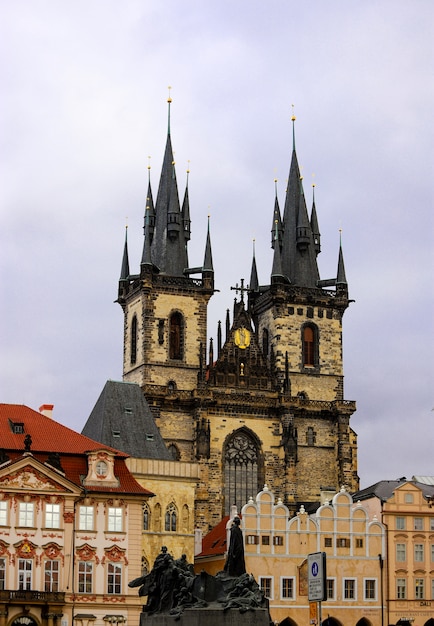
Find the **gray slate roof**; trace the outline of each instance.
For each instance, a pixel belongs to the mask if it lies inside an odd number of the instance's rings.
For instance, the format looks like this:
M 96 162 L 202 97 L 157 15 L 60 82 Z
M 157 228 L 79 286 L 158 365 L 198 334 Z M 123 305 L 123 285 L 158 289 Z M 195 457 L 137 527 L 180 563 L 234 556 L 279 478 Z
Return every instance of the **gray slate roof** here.
M 431 485 L 413 480 L 408 480 L 404 477 L 396 480 L 382 480 L 372 485 L 353 494 L 352 495 L 354 502 L 362 501 L 372 497 L 376 497 L 383 501 L 389 499 L 397 488 L 407 482 L 415 484 L 419 488 L 421 489 L 424 495 L 433 496 L 434 494 L 434 484 Z
M 113 381 L 108 380 L 104 387 L 82 431 L 83 434 L 105 445 L 111 446 L 136 458 L 145 458 L 165 460 L 173 460 L 155 423 L 148 404 L 138 384 Z

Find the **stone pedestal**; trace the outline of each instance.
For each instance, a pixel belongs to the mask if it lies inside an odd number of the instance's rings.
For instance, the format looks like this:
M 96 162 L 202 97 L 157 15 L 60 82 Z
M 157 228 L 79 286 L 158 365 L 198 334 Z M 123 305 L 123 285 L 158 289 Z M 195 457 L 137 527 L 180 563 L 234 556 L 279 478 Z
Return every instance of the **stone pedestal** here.
M 178 620 L 175 620 L 173 616 L 161 613 L 152 615 L 142 612 L 140 618 L 140 626 L 270 626 L 270 621 L 268 610 L 259 608 L 254 610 L 249 610 L 244 613 L 240 613 L 239 609 L 233 608 L 224 611 L 220 609 L 204 607 L 205 608 L 197 608 L 185 609 Z

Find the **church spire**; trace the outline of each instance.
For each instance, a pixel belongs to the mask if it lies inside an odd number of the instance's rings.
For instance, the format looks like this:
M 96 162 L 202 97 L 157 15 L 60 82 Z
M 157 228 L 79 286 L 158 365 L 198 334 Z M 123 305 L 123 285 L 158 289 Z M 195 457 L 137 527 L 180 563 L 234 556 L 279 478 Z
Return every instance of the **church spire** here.
M 275 243 L 274 248 L 273 263 L 271 275 L 271 283 L 277 283 L 284 282 L 284 277 L 282 267 L 280 247 L 278 244 L 278 228 L 277 221 L 276 219 L 275 228 Z
M 283 233 L 283 227 L 282 223 L 280 210 L 277 193 L 277 179 L 274 179 L 275 187 L 275 200 L 273 218 L 272 222 L 271 235 L 271 246 L 274 250 L 275 242 L 276 221 L 277 219 L 277 228 L 278 236 L 277 241 L 279 242 L 279 246 L 281 246 Z
M 251 272 L 250 278 L 249 289 L 254 291 L 258 290 L 259 285 L 257 269 L 255 254 L 255 239 L 253 239 L 253 254 Z
M 129 264 L 128 249 L 127 235 L 128 229 L 128 225 L 126 225 L 125 230 L 125 239 L 123 255 L 122 264 L 121 269 L 120 280 L 123 281 L 127 280 L 130 274 Z
M 210 228 L 210 217 L 208 214 L 208 223 L 206 243 L 205 250 L 203 268 L 203 272 L 214 272 L 213 266 L 212 251 L 211 245 Z
M 316 209 L 315 200 L 315 184 L 313 184 L 313 198 L 311 216 L 310 223 L 313 236 L 314 244 L 315 251 L 317 256 L 321 252 L 320 235 L 319 227 Z
M 342 246 L 342 233 L 340 230 L 340 241 L 339 250 L 338 263 L 337 276 L 336 285 L 343 285 L 347 286 L 347 281 L 345 271 L 343 255 Z

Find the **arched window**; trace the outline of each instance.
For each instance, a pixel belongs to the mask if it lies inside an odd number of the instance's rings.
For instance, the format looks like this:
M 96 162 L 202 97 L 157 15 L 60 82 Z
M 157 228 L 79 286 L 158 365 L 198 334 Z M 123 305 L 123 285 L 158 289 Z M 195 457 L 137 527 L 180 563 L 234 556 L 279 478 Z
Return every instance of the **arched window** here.
M 179 461 L 180 459 L 180 454 L 178 449 L 176 445 L 172 443 L 168 445 L 168 450 L 172 459 L 172 460 Z
M 143 555 L 141 558 L 141 575 L 144 576 L 148 574 L 149 572 L 149 563 L 145 556 Z
M 269 344 L 269 333 L 268 329 L 264 329 L 263 331 L 262 338 L 262 350 L 264 357 L 268 358 Z
M 303 367 L 318 367 L 318 330 L 316 326 L 312 324 L 306 324 L 302 329 L 302 355 Z
M 150 530 L 151 524 L 151 517 L 150 510 L 148 504 L 144 504 L 143 507 L 143 530 L 147 531 Z
M 137 357 L 137 317 L 135 314 L 132 319 L 131 326 L 131 333 L 130 356 L 130 361 L 132 365 L 136 363 Z
M 177 528 L 177 511 L 173 502 L 167 506 L 165 517 L 165 532 L 176 532 Z
M 183 357 L 183 318 L 180 312 L 175 312 L 170 316 L 169 323 L 169 359 L 181 360 Z
M 308 446 L 314 446 L 316 442 L 316 433 L 313 428 L 314 427 L 308 427 L 307 431 L 306 432 L 306 442 Z
M 253 437 L 246 430 L 238 430 L 229 437 L 225 445 L 224 454 L 224 473 L 225 485 L 224 489 L 225 503 L 225 515 L 229 514 L 232 505 L 236 505 L 239 512 L 242 506 L 247 503 L 250 497 L 255 497 L 260 488 L 259 484 L 259 447 Z

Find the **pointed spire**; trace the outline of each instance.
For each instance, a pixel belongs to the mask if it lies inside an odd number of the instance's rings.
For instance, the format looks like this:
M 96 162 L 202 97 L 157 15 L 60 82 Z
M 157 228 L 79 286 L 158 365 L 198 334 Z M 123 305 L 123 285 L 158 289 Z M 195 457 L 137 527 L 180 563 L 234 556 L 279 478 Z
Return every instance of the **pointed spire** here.
M 278 224 L 278 240 L 280 247 L 282 243 L 283 231 L 283 227 L 282 223 L 280 210 L 277 193 L 277 179 L 274 179 L 275 187 L 275 198 L 273 218 L 271 232 L 271 246 L 274 250 L 275 243 L 275 239 L 276 219 Z
M 152 265 L 151 254 L 151 249 L 150 226 L 150 209 L 147 205 L 145 216 L 145 231 L 143 251 L 142 256 L 141 265 Z
M 230 314 L 229 309 L 228 307 L 226 314 L 226 320 L 225 324 L 226 328 L 226 334 L 225 341 L 228 341 L 230 333 Z
M 297 229 L 296 238 L 297 246 L 302 250 L 306 249 L 306 248 L 310 243 L 310 237 L 311 231 L 309 222 L 308 217 L 306 204 L 305 199 L 303 186 L 302 177 L 300 177 L 300 190 L 299 205 L 297 223 Z
M 255 291 L 258 289 L 259 285 L 257 269 L 255 254 L 255 239 L 253 239 L 253 255 L 251 271 L 249 287 L 250 289 Z
M 291 119 L 292 123 L 292 127 L 293 145 L 293 151 L 295 152 L 296 149 L 295 144 L 295 125 L 296 117 L 294 113 L 294 104 L 292 104 L 292 111 L 293 113 Z
M 217 354 L 218 358 L 220 358 L 222 346 L 222 333 L 221 322 L 219 319 L 218 323 L 217 334 Z
M 191 229 L 190 210 L 189 201 L 188 186 L 190 169 L 188 167 L 187 172 L 186 186 L 182 208 L 182 217 L 184 232 L 184 237 L 187 243 L 191 239 Z
M 125 230 L 125 239 L 123 257 L 121 269 L 120 280 L 127 280 L 130 274 L 129 264 L 128 249 L 127 235 L 128 229 L 128 225 L 126 225 Z
M 284 278 L 282 268 L 281 255 L 280 251 L 280 247 L 277 243 L 278 239 L 278 230 L 277 221 L 276 219 L 275 230 L 275 243 L 274 248 L 273 263 L 271 275 L 271 282 L 274 283 L 278 282 L 282 282 Z
M 171 86 L 168 86 L 168 89 L 169 93 L 167 101 L 168 105 L 168 135 L 170 135 L 170 121 L 171 105 L 172 101 L 171 96 Z
M 210 215 L 208 215 L 208 223 L 206 243 L 204 259 L 203 268 L 203 272 L 213 272 L 213 264 L 211 244 L 210 231 Z
M 209 344 L 209 365 L 211 368 L 214 362 L 214 356 L 213 343 L 213 339 L 211 336 Z
M 336 285 L 347 285 L 347 281 L 345 271 L 343 255 L 342 246 L 342 232 L 340 229 L 340 241 L 339 250 L 338 263 L 337 276 Z
M 316 209 L 315 200 L 315 186 L 314 182 L 312 186 L 313 188 L 313 199 L 311 215 L 310 223 L 313 236 L 314 244 L 315 251 L 317 256 L 321 252 L 320 235 L 319 227 Z

